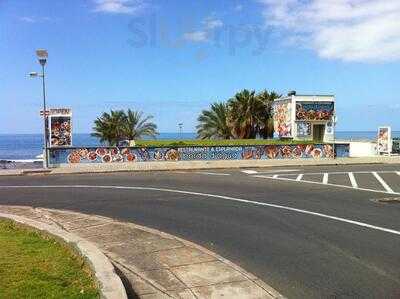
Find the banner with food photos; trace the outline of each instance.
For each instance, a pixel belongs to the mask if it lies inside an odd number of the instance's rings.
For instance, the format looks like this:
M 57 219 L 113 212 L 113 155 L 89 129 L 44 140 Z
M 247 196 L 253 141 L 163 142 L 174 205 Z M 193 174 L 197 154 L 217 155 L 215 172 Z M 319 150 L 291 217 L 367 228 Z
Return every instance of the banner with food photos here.
M 70 148 L 50 148 L 50 164 L 54 165 L 67 164 L 94 163 L 124 163 L 155 162 L 168 161 L 172 162 L 183 161 L 200 161 L 223 160 L 257 160 L 280 159 L 294 159 L 307 158 L 311 159 L 330 158 L 334 158 L 334 148 L 332 144 L 292 144 L 288 145 L 268 145 L 246 146 L 227 146 L 219 147 L 215 146 L 205 147 L 198 146 L 192 147 L 183 147 L 171 148 L 165 147 L 149 148 L 127 147 L 92 147 Z M 335 150 L 338 157 L 349 157 L 349 144 L 336 144 Z
M 49 141 L 50 147 L 59 147 L 72 146 L 72 116 L 71 109 L 67 108 L 53 108 L 49 110 L 48 122 L 47 123 L 48 127 Z
M 302 120 L 311 121 L 321 121 L 325 120 L 327 121 L 332 120 L 334 113 L 334 102 L 296 102 L 296 121 Z
M 273 108 L 274 133 L 275 132 L 279 137 L 280 138 L 288 138 L 292 137 L 292 124 L 291 119 L 292 121 L 291 113 L 292 115 L 292 108 L 291 110 L 292 105 L 291 102 L 287 101 L 278 101 L 274 103 Z
M 377 146 L 378 153 L 387 153 L 387 154 L 391 153 L 392 149 L 392 145 L 391 128 L 389 127 L 379 127 L 378 131 L 378 135 Z
M 50 147 L 67 146 L 72 146 L 72 132 L 71 117 L 67 116 L 50 116 L 49 120 L 50 132 Z
M 311 124 L 310 122 L 297 122 L 297 136 L 300 137 L 310 137 L 312 133 Z

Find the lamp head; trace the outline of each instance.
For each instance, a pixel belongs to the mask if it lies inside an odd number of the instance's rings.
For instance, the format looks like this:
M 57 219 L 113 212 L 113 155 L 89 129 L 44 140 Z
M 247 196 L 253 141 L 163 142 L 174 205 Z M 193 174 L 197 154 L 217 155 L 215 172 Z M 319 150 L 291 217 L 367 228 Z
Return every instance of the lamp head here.
M 43 66 L 46 64 L 48 56 L 48 54 L 47 50 L 43 49 L 38 49 L 37 51 L 36 49 L 36 54 L 40 64 Z
M 42 58 L 46 59 L 48 58 L 48 54 L 47 50 L 43 49 L 38 49 L 37 51 L 36 49 L 36 54 L 39 59 Z

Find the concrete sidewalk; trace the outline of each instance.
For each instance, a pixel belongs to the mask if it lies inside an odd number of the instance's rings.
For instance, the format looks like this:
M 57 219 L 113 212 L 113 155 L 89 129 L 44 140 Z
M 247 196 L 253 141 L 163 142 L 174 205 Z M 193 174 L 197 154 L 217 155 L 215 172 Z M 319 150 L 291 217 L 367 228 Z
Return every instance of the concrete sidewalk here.
M 132 298 L 241 298 L 283 298 L 279 293 L 251 274 L 218 255 L 200 246 L 173 236 L 155 230 L 129 223 L 119 222 L 109 218 L 66 211 L 2 205 L 0 208 L 0 212 L 18 215 L 46 223 L 55 223 L 64 229 L 92 242 L 110 259 L 117 269 L 127 288 L 128 295 Z
M 163 171 L 186 170 L 217 169 L 252 168 L 289 166 L 313 166 L 336 165 L 378 164 L 400 164 L 400 156 L 378 156 L 376 157 L 348 158 L 326 159 L 296 159 L 274 160 L 229 160 L 207 161 L 153 162 L 124 163 L 92 164 L 82 164 L 62 165 L 56 168 L 52 168 L 51 171 L 41 169 L 31 170 L 18 169 L 14 170 L 0 170 L 0 176 L 15 175 L 55 174 L 97 173 L 136 171 Z

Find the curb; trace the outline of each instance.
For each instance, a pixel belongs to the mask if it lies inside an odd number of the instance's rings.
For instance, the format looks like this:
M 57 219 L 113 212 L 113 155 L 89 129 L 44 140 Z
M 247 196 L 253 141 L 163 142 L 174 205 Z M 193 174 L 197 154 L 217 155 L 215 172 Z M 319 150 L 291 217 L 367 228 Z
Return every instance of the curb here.
M 52 235 L 66 243 L 78 252 L 82 256 L 84 257 L 93 271 L 97 280 L 101 297 L 105 299 L 115 299 L 119 298 L 123 299 L 127 299 L 126 291 L 119 276 L 116 274 L 113 266 L 106 256 L 92 243 L 85 240 L 77 236 L 58 227 L 50 225 L 23 217 L 10 214 L 0 213 L 0 218 L 4 218 L 12 220 L 20 224 L 32 227 L 38 230 Z
M 219 298 L 224 295 L 228 298 L 246 298 L 281 299 L 286 298 L 269 285 L 236 264 L 198 244 L 192 242 L 162 231 L 133 223 L 97 215 L 80 213 L 75 211 L 24 206 L 6 206 L 0 205 L 0 209 L 5 208 L 4 214 L 0 214 L 0 219 L 3 215 L 19 215 L 46 223 L 51 223 L 51 227 L 57 229 L 62 228 L 64 232 L 72 232 L 75 237 L 86 239 L 91 242 L 108 257 L 108 262 L 113 264 L 116 272 L 125 284 L 127 294 L 137 298 L 149 299 L 154 298 Z M 114 296 L 109 298 L 123 298 Z

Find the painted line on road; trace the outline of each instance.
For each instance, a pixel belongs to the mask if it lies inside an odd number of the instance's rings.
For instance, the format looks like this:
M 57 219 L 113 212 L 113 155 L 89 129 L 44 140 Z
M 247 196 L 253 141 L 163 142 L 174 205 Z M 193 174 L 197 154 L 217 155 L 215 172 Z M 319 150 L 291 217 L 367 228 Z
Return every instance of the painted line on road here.
M 323 177 L 323 181 L 321 182 L 325 185 L 328 184 L 329 174 L 328 173 L 324 173 Z
M 222 173 L 208 172 L 195 172 L 193 173 L 206 175 L 221 176 L 230 176 L 231 174 L 226 173 Z
M 358 188 L 358 185 L 353 172 L 349 172 L 348 175 L 353 188 Z
M 383 179 L 377 172 L 372 172 L 372 173 L 374 176 L 384 188 L 387 192 L 392 194 L 395 193 L 391 188 Z
M 303 183 L 320 185 L 325 186 L 329 186 L 343 188 L 355 190 L 365 191 L 370 192 L 387 194 L 391 194 L 400 195 L 400 193 L 395 193 L 397 192 L 390 193 L 386 191 L 382 190 L 377 190 L 365 188 L 361 188 L 359 187 L 355 188 L 351 186 L 342 185 L 338 184 L 331 184 L 333 183 L 324 184 L 320 182 L 302 180 L 301 182 Z M 271 179 L 298 183 L 299 182 L 295 179 L 285 178 L 282 177 L 274 178 L 270 176 L 254 175 L 256 176 L 252 176 L 256 178 Z
M 283 173 L 292 172 L 296 172 L 301 171 L 298 169 L 279 169 L 275 170 L 267 171 L 263 171 L 247 170 L 243 170 L 240 172 L 251 175 L 258 174 L 266 174 Z
M 251 175 L 252 174 L 257 174 L 258 172 L 259 171 L 251 170 L 243 170 L 240 172 Z
M 316 212 L 279 205 L 255 201 L 220 195 L 196 192 L 164 188 L 144 187 L 122 186 L 103 186 L 81 185 L 48 185 L 46 186 L 0 186 L 0 189 L 19 189 L 23 188 L 30 189 L 41 188 L 39 189 L 62 188 L 71 188 L 94 189 L 111 189 L 134 190 L 141 190 L 156 191 L 191 195 L 214 198 L 229 200 L 230 201 L 269 207 L 310 215 L 345 223 L 352 224 L 357 226 L 398 235 L 400 236 L 400 231 L 383 227 L 373 225 L 366 223 L 329 215 Z
M 301 170 L 297 169 L 280 169 L 278 170 L 274 170 L 262 172 L 256 172 L 259 174 L 266 174 L 281 173 L 294 172 L 298 172 Z
M 304 175 L 322 175 L 327 172 L 306 172 L 305 171 Z M 374 171 L 355 171 L 351 172 L 354 174 L 370 174 Z M 396 173 L 400 173 L 400 171 L 375 171 L 378 173 L 384 173 L 389 174 Z M 333 175 L 340 174 L 346 174 L 346 176 L 349 172 L 350 171 L 346 171 L 342 172 L 328 172 L 330 174 L 335 174 Z M 265 173 L 259 172 L 257 173 L 259 174 L 263 174 Z M 289 175 L 291 174 L 286 174 Z

